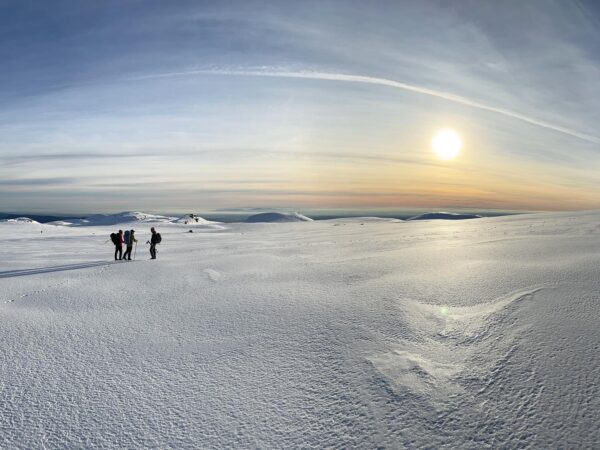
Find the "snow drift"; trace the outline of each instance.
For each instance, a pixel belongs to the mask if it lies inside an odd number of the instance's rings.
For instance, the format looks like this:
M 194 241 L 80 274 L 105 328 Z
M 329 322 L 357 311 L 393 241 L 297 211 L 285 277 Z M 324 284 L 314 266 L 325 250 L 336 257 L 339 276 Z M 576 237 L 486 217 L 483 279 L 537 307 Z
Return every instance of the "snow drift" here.
M 295 222 L 304 222 L 313 221 L 313 219 L 303 215 L 296 212 L 292 213 L 268 212 L 269 213 L 261 213 L 253 215 L 247 218 L 245 222 L 249 223 L 272 222 L 276 223 Z

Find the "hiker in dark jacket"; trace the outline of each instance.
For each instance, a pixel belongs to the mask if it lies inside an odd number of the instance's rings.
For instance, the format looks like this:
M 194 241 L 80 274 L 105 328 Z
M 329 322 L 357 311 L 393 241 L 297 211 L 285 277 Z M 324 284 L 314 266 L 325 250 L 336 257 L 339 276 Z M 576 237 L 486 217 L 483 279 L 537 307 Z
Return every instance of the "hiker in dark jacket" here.
M 127 260 L 131 260 L 131 254 L 133 247 L 134 243 L 137 243 L 137 239 L 135 237 L 135 230 L 131 230 L 127 232 L 126 233 L 125 238 L 126 250 L 123 256 L 123 259 Z
M 150 243 L 150 249 L 151 259 L 156 259 L 157 252 L 156 249 L 156 245 L 161 242 L 161 237 L 159 233 L 158 234 L 153 226 L 151 230 L 152 235 L 150 241 L 147 242 Z
M 120 230 L 119 231 L 114 242 L 115 246 L 115 260 L 120 260 L 122 259 L 123 249 L 123 245 L 124 241 L 123 236 L 123 232 L 124 231 Z M 117 257 L 118 254 L 118 259 Z

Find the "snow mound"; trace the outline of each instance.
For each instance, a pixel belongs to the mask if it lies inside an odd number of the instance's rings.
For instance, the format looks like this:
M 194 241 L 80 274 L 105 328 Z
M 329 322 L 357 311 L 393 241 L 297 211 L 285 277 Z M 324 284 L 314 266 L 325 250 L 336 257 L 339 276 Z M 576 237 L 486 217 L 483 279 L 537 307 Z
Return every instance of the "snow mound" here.
M 115 214 L 101 214 L 93 215 L 83 219 L 78 219 L 71 221 L 66 221 L 50 222 L 54 225 L 71 226 L 102 226 L 136 222 L 149 223 L 171 223 L 176 218 L 140 212 L 122 212 Z
M 17 217 L 19 218 L 14 218 L 10 219 L 0 220 L 0 222 L 15 223 L 24 223 L 39 224 L 39 222 L 27 217 Z
M 482 216 L 474 214 L 460 214 L 445 212 L 432 212 L 415 216 L 406 220 L 463 220 L 470 219 L 481 218 Z
M 184 224 L 212 224 L 217 222 L 210 221 L 203 218 L 194 214 L 188 214 L 179 218 L 174 220 L 173 223 Z
M 271 212 L 269 213 L 262 213 L 251 216 L 247 218 L 245 222 L 250 223 L 254 223 L 269 222 L 273 223 L 294 222 L 310 222 L 314 220 L 297 212 L 291 213 L 283 213 Z

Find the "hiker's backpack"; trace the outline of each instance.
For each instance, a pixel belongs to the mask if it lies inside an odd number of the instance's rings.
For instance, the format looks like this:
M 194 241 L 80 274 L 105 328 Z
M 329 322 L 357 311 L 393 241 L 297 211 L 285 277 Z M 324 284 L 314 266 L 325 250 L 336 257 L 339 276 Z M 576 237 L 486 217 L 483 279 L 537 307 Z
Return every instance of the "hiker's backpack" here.
M 119 238 L 118 234 L 114 233 L 111 233 L 110 236 L 110 238 L 113 244 L 117 245 L 121 242 L 119 242 Z
M 156 243 L 157 244 L 161 243 L 162 239 L 161 235 L 159 234 L 161 233 L 156 233 L 155 239 Z
M 126 245 L 129 245 L 130 241 L 130 231 L 128 230 L 124 232 L 124 241 Z

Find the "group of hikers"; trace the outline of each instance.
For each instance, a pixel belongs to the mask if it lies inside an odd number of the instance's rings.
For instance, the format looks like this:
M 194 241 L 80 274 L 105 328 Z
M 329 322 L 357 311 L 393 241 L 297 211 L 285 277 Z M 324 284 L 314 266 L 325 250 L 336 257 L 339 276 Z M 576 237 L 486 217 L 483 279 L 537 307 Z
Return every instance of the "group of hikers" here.
M 135 230 L 119 230 L 118 233 L 113 233 L 109 236 L 115 247 L 115 260 L 132 260 L 131 255 L 133 248 L 135 242 L 136 245 L 138 241 L 135 235 Z M 150 244 L 150 249 L 151 259 L 156 259 L 157 252 L 156 245 L 162 241 L 160 233 L 156 232 L 155 228 L 151 227 L 151 237 L 147 244 Z M 123 245 L 127 246 L 124 255 L 123 253 Z

